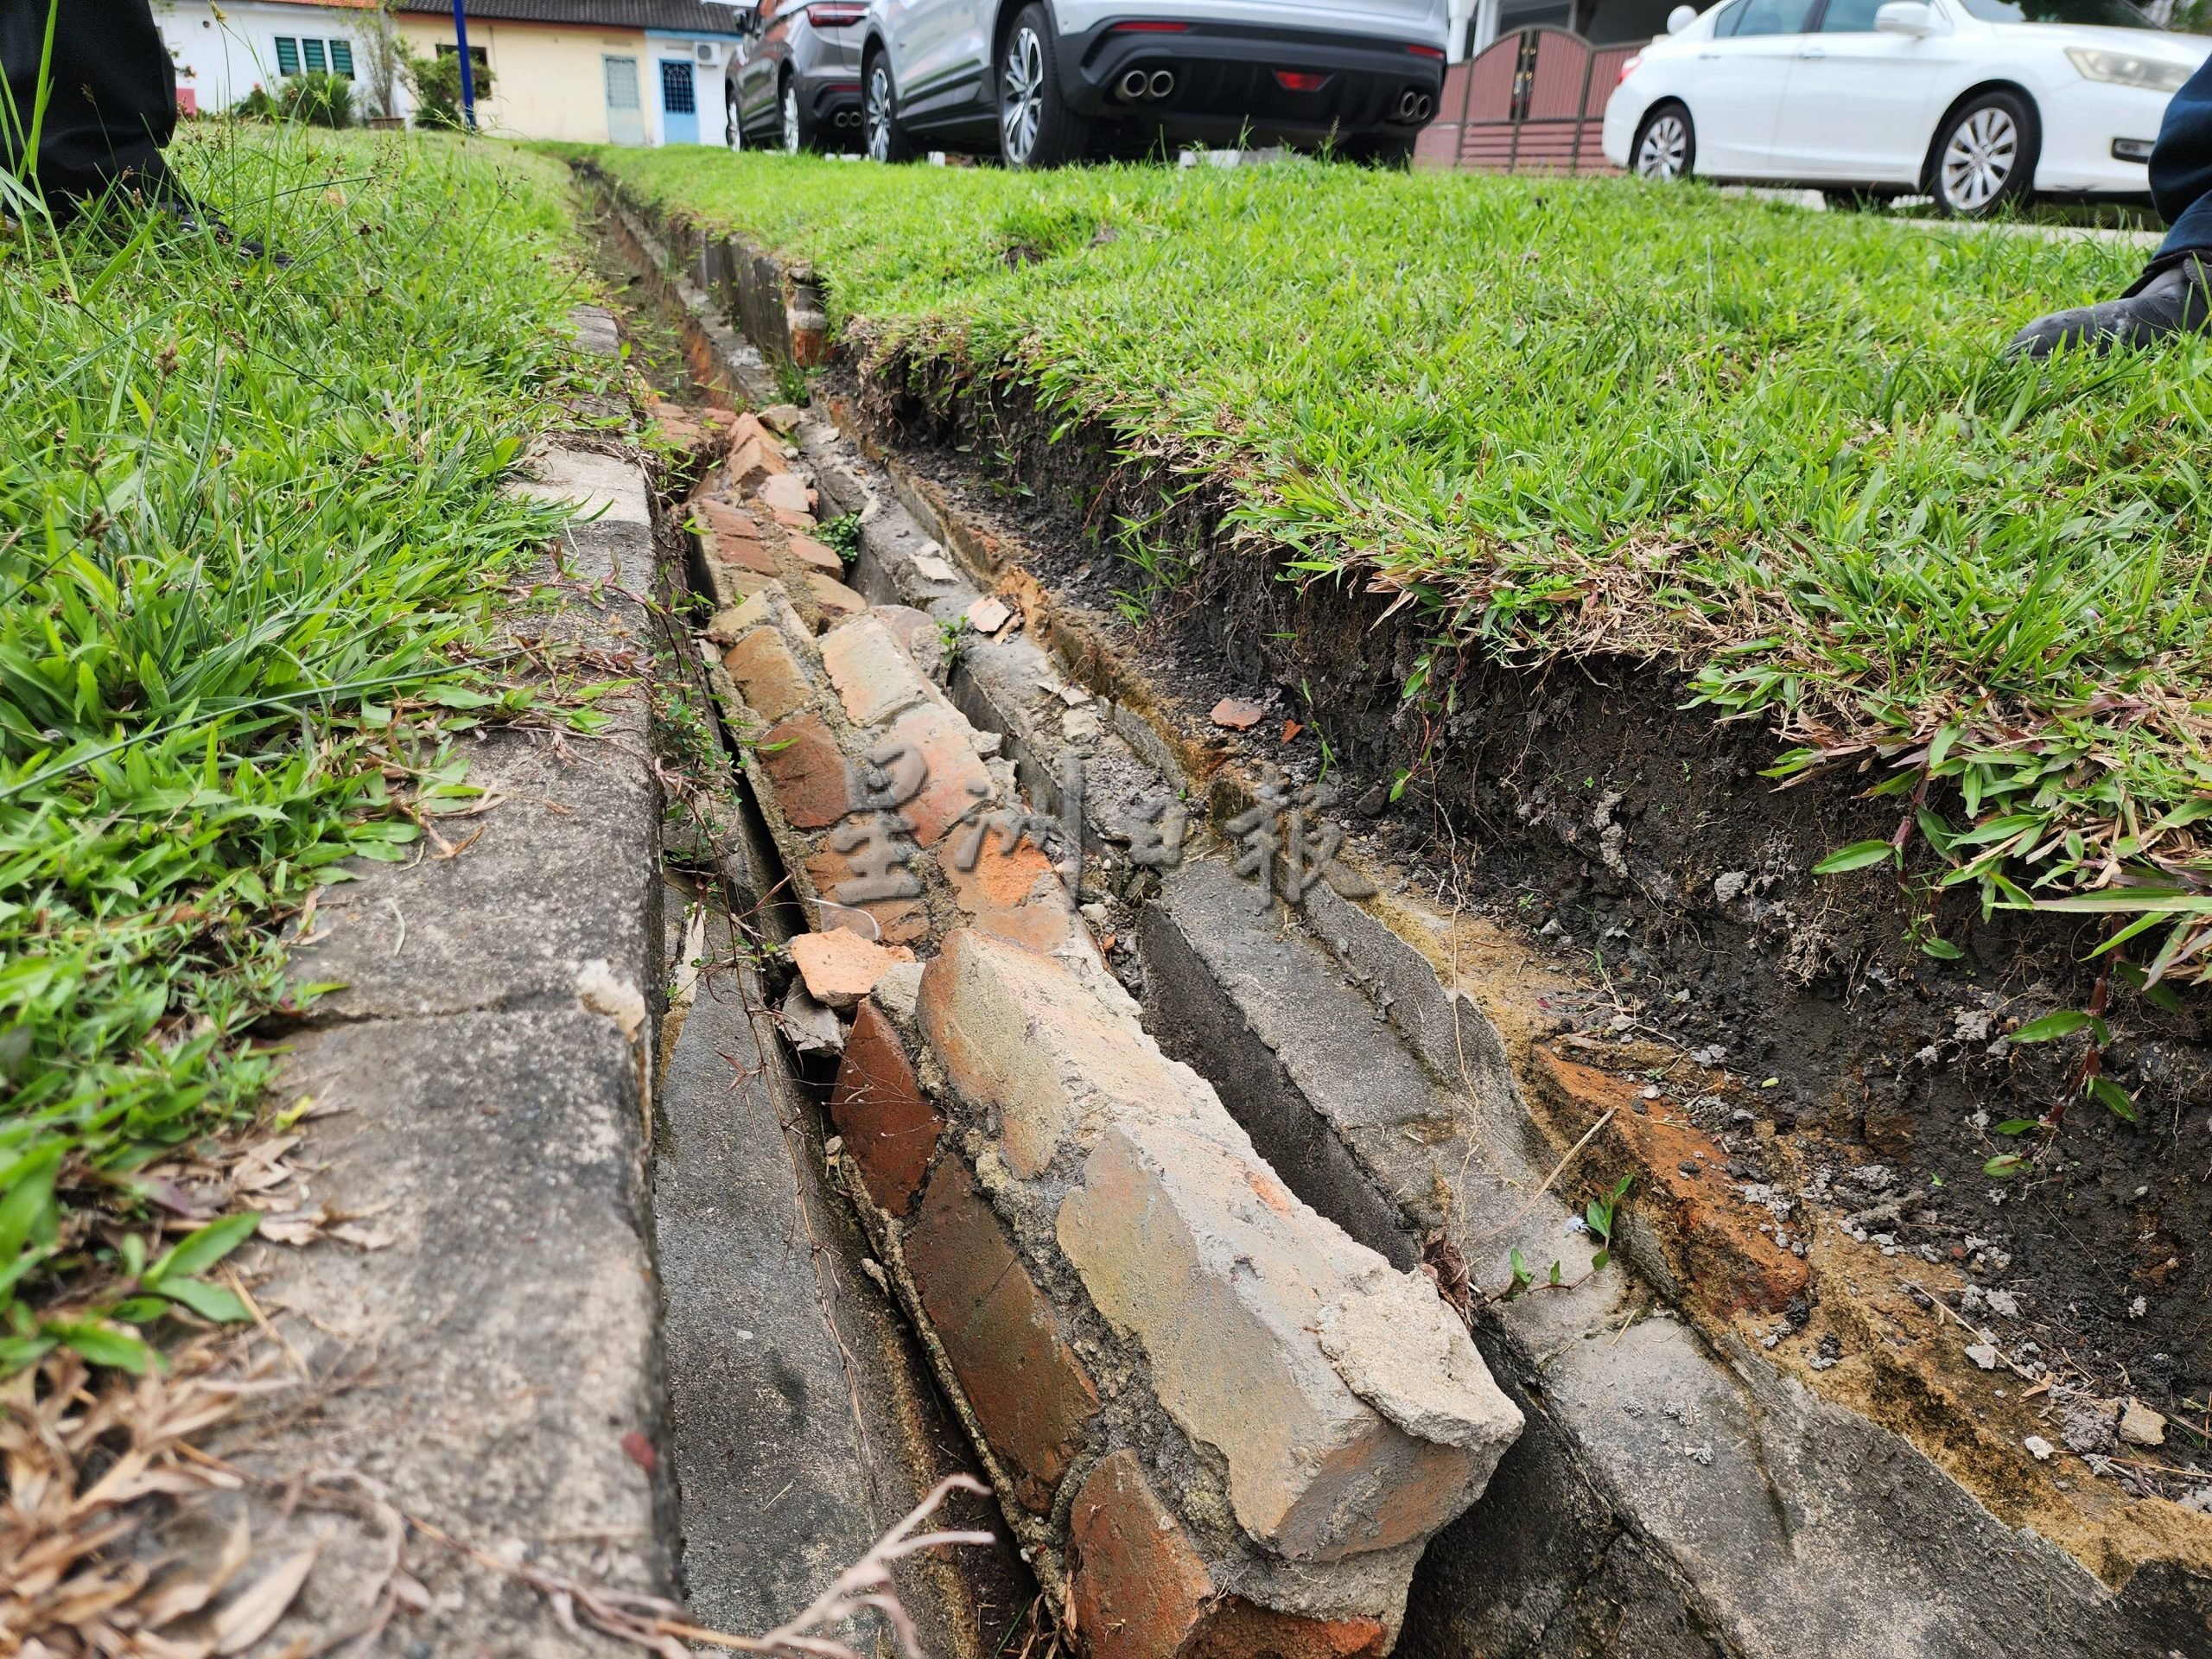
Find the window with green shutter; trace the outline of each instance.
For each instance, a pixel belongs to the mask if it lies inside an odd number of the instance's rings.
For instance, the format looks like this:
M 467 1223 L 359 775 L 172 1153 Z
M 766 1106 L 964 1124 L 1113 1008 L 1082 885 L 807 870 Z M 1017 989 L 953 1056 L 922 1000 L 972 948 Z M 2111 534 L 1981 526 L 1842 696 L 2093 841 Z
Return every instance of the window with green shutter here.
M 327 73 L 328 68 L 323 40 L 307 38 L 302 41 L 306 66 L 310 72 Z
M 297 74 L 300 70 L 300 56 L 296 37 L 278 36 L 275 41 L 278 73 L 281 76 L 289 77 Z
M 343 40 L 334 40 L 328 42 L 331 66 L 334 73 L 350 80 L 354 78 L 354 69 L 350 42 Z

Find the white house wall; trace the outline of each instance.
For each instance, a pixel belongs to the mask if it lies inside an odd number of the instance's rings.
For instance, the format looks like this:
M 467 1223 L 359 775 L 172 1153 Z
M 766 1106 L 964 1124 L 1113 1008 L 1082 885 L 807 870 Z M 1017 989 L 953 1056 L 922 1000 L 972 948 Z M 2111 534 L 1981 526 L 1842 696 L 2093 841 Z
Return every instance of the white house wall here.
M 365 113 L 365 35 L 362 9 L 261 3 L 257 0 L 228 0 L 219 8 L 203 0 L 172 0 L 155 7 L 156 20 L 177 65 L 179 86 L 191 89 L 202 112 L 215 113 L 227 110 L 258 85 L 271 89 L 281 78 L 275 44 L 277 36 L 346 40 L 353 46 L 356 113 Z M 395 92 L 404 114 L 408 99 L 403 86 Z

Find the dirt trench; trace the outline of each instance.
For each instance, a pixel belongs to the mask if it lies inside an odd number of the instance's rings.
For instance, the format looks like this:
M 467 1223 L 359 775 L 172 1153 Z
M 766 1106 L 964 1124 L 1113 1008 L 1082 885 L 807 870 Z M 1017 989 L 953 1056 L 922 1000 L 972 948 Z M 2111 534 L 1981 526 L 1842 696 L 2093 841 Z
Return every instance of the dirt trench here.
M 2003 1184 L 1983 1176 L 1985 1160 L 2019 1145 L 1994 1125 L 2040 1113 L 2064 1091 L 2072 1054 L 2005 1042 L 2009 1028 L 2094 995 L 2083 938 L 2041 918 L 1971 915 L 1955 899 L 1933 913 L 1904 885 L 1864 875 L 1818 883 L 1805 873 L 1830 848 L 1894 830 L 1894 809 L 1864 802 L 1848 777 L 1779 791 L 1760 775 L 1776 748 L 1769 734 L 1687 709 L 1683 676 L 1668 665 L 1597 658 L 1528 669 L 1466 660 L 1453 666 L 1452 714 L 1406 702 L 1400 689 L 1429 641 L 1377 599 L 1283 582 L 1266 555 L 1217 537 L 1223 500 L 1081 427 L 1063 433 L 1018 390 L 969 388 L 934 367 L 893 364 L 819 376 L 817 402 L 846 409 L 848 429 L 898 460 L 904 476 L 984 541 L 1001 540 L 1023 572 L 1001 591 L 1049 604 L 1096 662 L 1135 663 L 1169 741 L 1228 778 L 1278 766 L 1294 781 L 1332 784 L 1354 848 L 1394 899 L 1447 918 L 1452 972 L 1516 981 L 1510 994 L 1481 1001 L 1517 1066 L 1605 1044 L 1596 1075 L 1609 1079 L 1702 1069 L 1691 1116 L 1731 1179 L 1789 1191 L 1818 1224 L 1808 1288 L 1762 1321 L 1726 1308 L 1700 1325 L 1709 1340 L 1805 1338 L 1796 1375 L 1908 1438 L 1998 1513 L 2053 1537 L 2117 1589 L 2164 1546 L 2113 1545 L 2098 1533 L 2116 1504 L 2193 1497 L 2212 1418 L 2205 1271 L 2190 1248 L 2212 1217 L 2208 1057 L 2197 1021 L 2124 998 L 2107 1068 L 2141 1094 L 2133 1126 L 2077 1103 L 2033 1175 Z M 2089 1398 L 2141 1401 L 2167 1420 L 2164 1448 L 2113 1446 L 2087 1504 L 2006 1499 L 2027 1418 L 1999 1425 L 1914 1365 L 1839 1365 L 1833 1353 L 1883 1343 L 1895 1285 L 1846 1298 L 1867 1270 L 1928 1279 L 2017 1365 Z M 1552 1573 L 1616 1611 L 1610 1634 L 1547 1618 L 1558 1652 L 1737 1652 L 1629 1527 L 1590 1517 Z M 1128 604 L 1141 582 L 1097 529 L 1127 515 L 1198 554 L 1181 586 Z M 759 329 L 758 261 L 725 253 L 703 272 L 752 296 L 731 312 Z M 1579 1081 L 1531 1099 L 1559 1147 L 1573 1141 Z M 1239 737 L 1205 715 L 1228 694 L 1261 703 L 1268 717 Z M 1459 1651 L 1454 1636 L 1415 1611 L 1404 1651 Z M 1465 1564 L 1438 1560 L 1432 1609 L 1459 1605 Z M 1624 1647 L 1630 1613 L 1680 1628 Z M 1931 927 L 1966 952 L 1942 963 L 1916 948 Z M 1114 963 L 1141 998 L 1147 969 L 1140 952 Z M 1903 1316 L 1944 1322 L 1916 1286 Z M 2203 1565 L 2203 1540 L 2187 1538 L 2178 1555 Z

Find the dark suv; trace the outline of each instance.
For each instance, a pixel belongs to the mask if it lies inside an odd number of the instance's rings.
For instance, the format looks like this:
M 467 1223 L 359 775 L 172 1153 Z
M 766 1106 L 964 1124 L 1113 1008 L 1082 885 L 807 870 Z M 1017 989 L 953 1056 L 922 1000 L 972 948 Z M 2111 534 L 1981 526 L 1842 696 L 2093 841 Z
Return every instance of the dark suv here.
M 1419 131 L 1436 113 L 1446 61 L 1447 0 L 1170 0 L 1133 6 L 1111 0 L 870 0 L 861 54 L 868 149 L 877 160 L 903 160 L 926 146 L 998 154 L 1010 167 L 1055 166 L 1093 155 L 1135 153 L 1185 141 L 1324 147 L 1361 159 L 1404 163 Z
M 791 151 L 855 148 L 861 136 L 861 48 L 867 7 L 860 0 L 763 0 L 759 8 L 744 15 L 741 37 L 724 72 L 729 146 L 778 148 Z

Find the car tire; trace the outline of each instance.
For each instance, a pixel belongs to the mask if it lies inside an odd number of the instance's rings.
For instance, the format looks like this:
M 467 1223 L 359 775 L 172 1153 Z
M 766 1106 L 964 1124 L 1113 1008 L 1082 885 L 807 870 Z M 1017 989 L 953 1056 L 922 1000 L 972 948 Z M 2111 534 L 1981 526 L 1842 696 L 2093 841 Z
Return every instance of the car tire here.
M 867 61 L 863 74 L 863 135 L 865 152 L 870 159 L 889 164 L 903 163 L 915 159 L 917 149 L 898 118 L 897 94 L 887 54 L 880 50 Z
M 781 84 L 779 100 L 780 147 L 787 155 L 817 151 L 823 148 L 818 124 L 800 99 L 795 81 L 786 75 Z
M 1016 15 L 998 54 L 995 75 L 1001 156 L 1009 168 L 1051 168 L 1083 160 L 1088 151 L 1091 137 L 1090 122 L 1067 105 L 1057 60 L 1057 35 L 1046 6 L 1031 3 Z
M 1646 113 L 1637 130 L 1629 152 L 1629 170 L 1637 176 L 1662 182 L 1675 181 L 1694 176 L 1696 149 L 1694 124 L 1688 108 L 1678 101 L 1670 100 L 1661 103 Z
M 739 101 L 735 88 L 725 85 L 726 143 L 732 152 L 741 152 L 745 149 Z
M 2039 146 L 2039 126 L 2032 107 L 2020 94 L 1993 89 L 1974 95 L 1953 111 L 1938 130 L 1929 152 L 1927 168 L 1928 191 L 1938 212 L 1951 216 L 1981 219 L 2022 200 L 2031 190 Z

